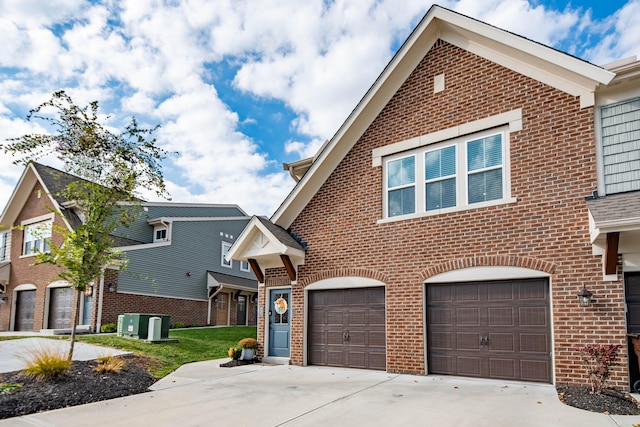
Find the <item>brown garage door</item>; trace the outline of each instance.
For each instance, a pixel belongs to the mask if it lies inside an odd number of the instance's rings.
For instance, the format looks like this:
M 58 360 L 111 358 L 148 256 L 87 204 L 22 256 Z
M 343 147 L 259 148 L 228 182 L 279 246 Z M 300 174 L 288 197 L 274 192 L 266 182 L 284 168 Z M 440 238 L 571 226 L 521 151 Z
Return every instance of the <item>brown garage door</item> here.
M 465 283 L 431 284 L 427 286 L 427 310 L 428 360 L 430 373 L 542 382 L 551 383 L 549 292 L 547 279 L 530 279 L 525 280 Z
M 16 313 L 14 330 L 18 331 L 32 331 L 33 329 L 36 294 L 36 290 L 29 290 L 25 291 L 18 291 L 16 298 Z
M 48 327 L 50 329 L 64 329 L 72 327 L 71 326 L 73 293 L 73 289 L 69 288 L 50 288 L 49 320 Z
M 384 287 L 309 291 L 308 346 L 308 364 L 318 365 L 386 370 L 385 305 L 385 292 Z

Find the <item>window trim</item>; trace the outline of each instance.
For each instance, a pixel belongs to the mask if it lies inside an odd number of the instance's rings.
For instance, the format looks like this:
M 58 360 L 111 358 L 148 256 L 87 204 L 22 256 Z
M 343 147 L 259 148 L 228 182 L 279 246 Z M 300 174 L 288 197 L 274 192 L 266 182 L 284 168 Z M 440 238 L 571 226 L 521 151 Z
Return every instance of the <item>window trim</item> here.
M 240 271 L 246 272 L 250 272 L 251 271 L 249 263 L 244 261 L 240 261 Z M 246 268 L 245 266 L 246 264 Z
M 511 197 L 510 166 L 510 135 L 512 128 L 510 124 L 463 135 L 416 147 L 411 150 L 395 153 L 384 158 L 383 167 L 383 199 L 382 208 L 383 218 L 379 219 L 376 223 L 384 223 L 469 210 L 516 202 L 516 199 Z M 502 198 L 469 204 L 468 179 L 470 173 L 468 169 L 467 152 L 468 142 L 499 134 L 502 134 L 502 165 L 489 168 L 486 170 L 498 168 L 502 169 Z M 426 184 L 425 163 L 426 153 L 445 148 L 451 146 L 456 146 L 456 206 L 426 211 Z M 416 172 L 416 212 L 409 214 L 393 216 L 388 215 L 388 187 L 387 182 L 388 170 L 388 162 L 411 156 L 416 156 L 415 168 Z
M 221 266 L 227 268 L 233 268 L 233 260 L 230 260 L 226 261 L 225 256 L 225 246 L 229 245 L 228 246 L 226 253 L 228 253 L 233 244 L 225 241 L 222 241 L 221 246 Z
M 32 257 L 37 256 L 38 253 L 50 253 L 50 244 L 53 234 L 53 219 L 46 219 L 42 221 L 32 222 L 22 225 L 22 244 L 21 257 Z M 32 227 L 37 227 L 49 224 L 49 235 L 43 238 L 35 239 L 31 240 L 27 240 L 27 230 Z M 41 242 L 37 249 L 33 246 L 29 253 L 26 252 L 26 242 Z M 48 238 L 49 243 L 47 246 L 45 242 Z
M 168 241 L 168 227 L 166 226 L 156 226 L 155 228 L 154 226 L 153 237 L 153 241 L 154 243 L 159 242 L 164 242 Z M 165 236 L 162 238 L 157 238 L 157 233 L 162 231 L 166 232 L 165 233 Z

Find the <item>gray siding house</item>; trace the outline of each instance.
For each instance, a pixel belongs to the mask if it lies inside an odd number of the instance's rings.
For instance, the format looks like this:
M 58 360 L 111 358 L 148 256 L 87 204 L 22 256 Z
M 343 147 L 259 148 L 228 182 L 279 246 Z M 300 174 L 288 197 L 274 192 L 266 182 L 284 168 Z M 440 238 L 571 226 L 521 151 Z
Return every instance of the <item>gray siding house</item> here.
M 141 202 L 139 216 L 130 227 L 118 229 L 113 233 L 116 247 L 122 250 L 127 260 L 126 267 L 111 267 L 85 294 L 81 303 L 79 325 L 86 329 L 99 330 L 102 325 L 117 322 L 118 315 L 126 313 L 169 314 L 173 324 L 196 325 L 256 325 L 257 282 L 247 263 L 226 259 L 225 255 L 250 219 L 239 206 L 226 204 L 198 204 Z M 60 245 L 62 238 L 55 229 L 74 229 L 82 220 L 76 204 L 70 204 L 61 197 L 61 190 L 69 183 L 78 178 L 42 164 L 32 163 L 25 170 L 0 218 L 0 330 L 46 330 L 67 329 L 71 327 L 73 293 L 68 282 L 58 279 L 59 268 L 48 265 L 34 265 L 34 247 L 46 251 L 45 239 L 36 240 L 29 231 L 35 227 L 46 231 L 49 239 Z
M 142 207 L 144 212 L 131 227 L 116 231 L 121 250 L 126 254 L 127 266 L 123 271 L 114 269 L 106 273 L 103 286 L 102 302 L 96 311 L 96 325 L 115 322 L 117 315 L 126 312 L 136 312 L 170 314 L 172 323 L 178 322 L 188 325 L 255 325 L 255 301 L 257 293 L 257 282 L 247 263 L 225 259 L 225 255 L 251 218 L 237 205 L 222 205 L 143 202 Z

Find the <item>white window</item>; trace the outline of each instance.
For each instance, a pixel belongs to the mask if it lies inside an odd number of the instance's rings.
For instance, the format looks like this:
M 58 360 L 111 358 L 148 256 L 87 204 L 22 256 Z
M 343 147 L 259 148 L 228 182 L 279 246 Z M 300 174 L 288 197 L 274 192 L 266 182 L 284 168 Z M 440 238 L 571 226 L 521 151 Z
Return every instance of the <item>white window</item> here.
M 250 266 L 248 262 L 242 261 L 241 260 L 240 266 L 240 270 L 242 271 L 249 272 L 250 270 Z
M 168 240 L 167 239 L 167 228 L 165 227 L 156 227 L 154 230 L 154 242 L 159 242 Z
M 225 267 L 232 268 L 232 260 L 227 260 L 226 257 L 232 245 L 231 243 L 226 242 L 222 242 L 222 250 L 221 261 L 221 265 Z
M 9 256 L 9 252 L 7 243 L 8 241 L 8 233 L 0 233 L 0 262 L 3 262 L 7 260 Z
M 387 161 L 387 189 L 388 217 L 410 214 L 415 212 L 415 174 L 416 170 L 415 165 L 415 156 L 411 156 Z
M 385 160 L 385 213 L 387 218 L 412 214 L 437 213 L 488 205 L 507 199 L 508 195 L 506 168 L 506 132 L 493 130 L 422 147 L 411 151 L 389 156 Z M 414 185 L 420 181 L 424 183 L 419 186 Z
M 52 221 L 44 221 L 24 226 L 23 255 L 32 255 L 41 252 L 49 252 L 52 230 Z
M 610 194 L 640 190 L 640 97 L 604 106 L 600 108 L 602 140 L 602 159 L 605 193 Z

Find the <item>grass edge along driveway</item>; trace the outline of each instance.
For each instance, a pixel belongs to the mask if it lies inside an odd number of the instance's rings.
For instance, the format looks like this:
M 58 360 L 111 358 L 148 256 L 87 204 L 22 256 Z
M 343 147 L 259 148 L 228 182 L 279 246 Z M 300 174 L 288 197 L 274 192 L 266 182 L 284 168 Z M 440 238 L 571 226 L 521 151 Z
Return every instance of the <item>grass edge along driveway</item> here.
M 77 335 L 77 341 L 120 349 L 132 352 L 138 356 L 146 356 L 154 359 L 149 365 L 150 372 L 157 378 L 162 378 L 185 363 L 225 358 L 228 357 L 229 348 L 236 345 L 239 340 L 249 337 L 256 338 L 256 326 L 231 326 L 229 327 L 211 327 L 176 329 L 170 330 L 169 337 L 178 339 L 179 343 L 145 343 L 144 341 L 118 337 L 114 334 Z M 68 337 L 55 337 L 42 335 L 42 338 L 47 338 L 68 340 Z M 21 337 L 13 336 L 11 337 L 0 337 L 0 339 L 16 339 Z

